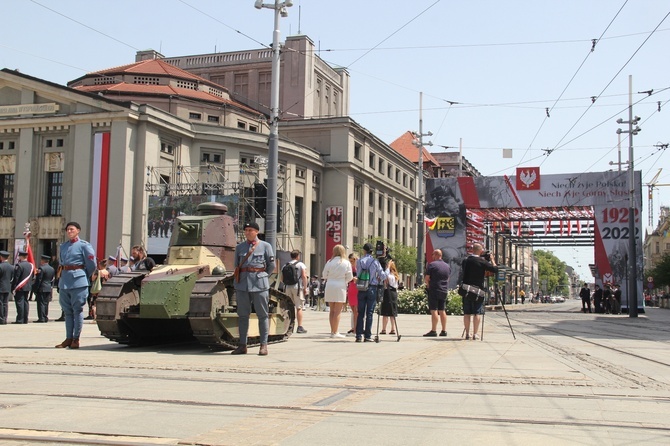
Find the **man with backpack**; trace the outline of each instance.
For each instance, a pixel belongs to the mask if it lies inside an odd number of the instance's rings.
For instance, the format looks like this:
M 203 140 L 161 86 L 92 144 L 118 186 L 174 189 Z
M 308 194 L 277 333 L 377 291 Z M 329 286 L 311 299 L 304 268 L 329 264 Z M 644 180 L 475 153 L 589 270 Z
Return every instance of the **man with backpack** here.
M 296 333 L 308 333 L 302 326 L 303 308 L 305 301 L 304 294 L 307 287 L 306 265 L 300 261 L 301 252 L 298 250 L 293 250 L 290 255 L 292 260 L 285 264 L 281 271 L 281 280 L 285 287 L 285 293 L 292 298 L 295 307 L 296 315 L 296 321 L 298 325 Z

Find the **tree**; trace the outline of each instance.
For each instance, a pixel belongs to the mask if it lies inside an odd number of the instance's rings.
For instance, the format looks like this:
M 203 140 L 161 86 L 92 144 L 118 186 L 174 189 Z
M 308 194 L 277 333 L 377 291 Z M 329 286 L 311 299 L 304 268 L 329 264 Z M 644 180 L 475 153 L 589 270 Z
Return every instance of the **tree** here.
M 569 281 L 566 272 L 565 274 L 566 264 L 549 251 L 535 250 L 534 255 L 538 261 L 538 274 L 540 283 L 544 283 L 546 279 L 547 288 L 545 291 L 551 292 L 559 287 L 564 294 L 568 288 Z
M 657 288 L 670 285 L 670 253 L 666 253 L 661 259 L 659 263 L 656 264 L 654 268 L 646 273 L 645 276 L 649 276 L 653 277 L 654 281 L 654 286 Z

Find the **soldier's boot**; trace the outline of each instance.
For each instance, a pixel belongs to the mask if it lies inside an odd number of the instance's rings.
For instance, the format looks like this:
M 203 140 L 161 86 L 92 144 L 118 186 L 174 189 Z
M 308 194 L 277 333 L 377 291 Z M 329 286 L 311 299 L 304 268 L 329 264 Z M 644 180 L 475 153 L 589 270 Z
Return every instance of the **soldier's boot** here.
M 247 346 L 244 344 L 240 344 L 236 349 L 231 352 L 231 355 L 237 355 L 246 354 L 247 352 Z
M 67 338 L 61 343 L 55 346 L 55 348 L 65 348 L 70 347 L 73 341 L 73 339 L 71 338 Z

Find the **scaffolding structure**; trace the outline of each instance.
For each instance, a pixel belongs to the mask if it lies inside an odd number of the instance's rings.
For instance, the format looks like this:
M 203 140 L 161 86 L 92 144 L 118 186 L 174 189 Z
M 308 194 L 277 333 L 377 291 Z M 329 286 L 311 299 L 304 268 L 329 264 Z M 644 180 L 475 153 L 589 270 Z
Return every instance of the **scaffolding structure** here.
M 193 212 L 197 204 L 206 201 L 215 201 L 222 202 L 228 206 L 228 213 L 233 217 L 238 240 L 244 240 L 243 224 L 252 221 L 258 223 L 261 228 L 261 233 L 265 233 L 265 212 L 267 196 L 267 158 L 262 156 L 249 156 L 246 161 L 234 166 L 225 166 L 213 163 L 205 163 L 195 166 L 187 166 L 179 165 L 168 167 L 147 166 L 146 171 L 145 191 L 150 195 L 150 215 L 153 207 L 155 212 L 172 212 L 172 217 Z M 295 212 L 289 199 L 288 186 L 290 178 L 285 165 L 280 164 L 278 174 L 277 249 L 291 251 L 295 246 L 299 246 L 302 235 L 288 227 L 291 223 L 295 227 Z M 155 211 L 157 202 L 161 211 Z

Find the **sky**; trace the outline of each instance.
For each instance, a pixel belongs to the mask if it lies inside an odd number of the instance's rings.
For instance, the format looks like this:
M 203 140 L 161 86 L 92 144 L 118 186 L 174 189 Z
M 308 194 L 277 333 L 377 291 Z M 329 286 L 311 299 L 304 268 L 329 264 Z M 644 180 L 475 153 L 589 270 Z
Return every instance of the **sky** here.
M 628 129 L 616 123 L 617 118 L 628 119 L 629 80 L 632 76 L 633 113 L 640 117 L 640 133 L 633 138 L 633 166 L 643 174 L 643 230 L 648 225 L 648 184 L 661 168 L 658 184 L 670 184 L 670 156 L 663 145 L 670 143 L 670 4 L 665 0 L 462 1 L 444 0 L 383 1 L 373 0 L 295 0 L 286 17 L 280 20 L 281 41 L 288 35 L 304 34 L 314 41 L 321 58 L 334 66 L 347 67 L 351 82 L 350 117 L 388 144 L 408 130 L 418 131 L 421 111 L 424 133 L 433 132 L 423 143 L 432 142 L 431 151 L 457 151 L 462 140 L 462 155 L 484 175 L 514 175 L 517 167 L 540 166 L 542 174 L 591 172 L 618 169 L 617 128 Z M 87 73 L 134 62 L 136 50 L 155 49 L 167 57 L 254 49 L 268 46 L 272 41 L 274 11 L 254 9 L 254 0 L 116 0 L 104 3 L 79 0 L 0 0 L 3 17 L 3 36 L 0 42 L 0 66 L 63 85 Z M 582 248 L 557 249 L 557 255 L 588 279 L 588 264 L 593 262 L 593 250 Z M 653 202 L 655 226 L 661 205 L 670 206 L 670 186 L 655 188 Z M 628 162 L 629 142 L 627 134 L 621 134 L 621 160 Z M 513 158 L 502 158 L 503 149 L 512 149 Z

